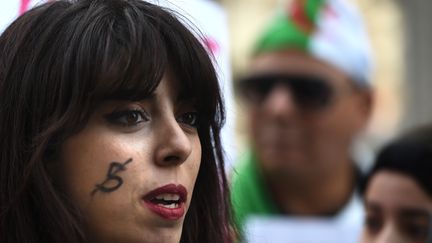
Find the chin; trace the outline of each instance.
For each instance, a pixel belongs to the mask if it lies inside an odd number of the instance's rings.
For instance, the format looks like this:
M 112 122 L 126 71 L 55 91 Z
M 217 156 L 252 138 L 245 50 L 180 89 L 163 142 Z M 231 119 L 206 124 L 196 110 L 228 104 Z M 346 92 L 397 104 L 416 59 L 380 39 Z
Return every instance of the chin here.
M 181 236 L 181 232 L 166 232 L 168 233 L 158 234 L 152 234 L 151 236 L 147 236 L 141 241 L 139 242 L 146 243 L 179 243 L 180 241 Z
M 266 169 L 269 173 L 283 177 L 295 177 L 299 175 L 305 175 L 309 171 L 311 166 L 306 163 L 303 158 L 296 158 L 292 156 L 288 156 L 284 157 L 280 156 L 278 157 L 266 157 L 265 163 L 261 162 Z
M 263 151 L 262 156 L 260 156 L 260 160 L 265 163 L 270 164 L 276 167 L 285 168 L 295 168 L 299 167 L 300 168 L 307 164 L 303 155 L 299 153 L 295 152 L 286 151 L 280 152 L 282 151 L 266 150 L 268 151 Z
M 151 228 L 146 235 L 145 235 L 143 243 L 179 243 L 181 238 L 183 226 L 183 222 L 182 222 L 178 224 L 174 226 L 174 225 L 156 228 L 152 230 Z
M 176 232 L 171 232 L 167 233 L 161 233 L 163 234 L 156 233 L 152 233 L 144 234 L 141 236 L 139 236 L 139 233 L 132 235 L 129 238 L 125 235 L 121 235 L 117 237 L 115 236 L 110 236 L 102 238 L 93 238 L 88 240 L 87 243 L 95 243 L 93 242 L 100 243 L 163 243 L 176 243 L 180 242 L 181 235 L 181 231 L 180 233 Z
M 182 223 L 180 224 L 170 226 L 166 225 L 151 226 L 147 225 L 142 225 L 139 227 L 133 226 L 132 225 L 133 229 L 129 228 L 126 226 L 115 228 L 108 231 L 104 230 L 103 232 L 101 231 L 96 235 L 90 231 L 88 234 L 89 236 L 86 242 L 89 243 L 178 243 L 180 240 L 182 232 Z

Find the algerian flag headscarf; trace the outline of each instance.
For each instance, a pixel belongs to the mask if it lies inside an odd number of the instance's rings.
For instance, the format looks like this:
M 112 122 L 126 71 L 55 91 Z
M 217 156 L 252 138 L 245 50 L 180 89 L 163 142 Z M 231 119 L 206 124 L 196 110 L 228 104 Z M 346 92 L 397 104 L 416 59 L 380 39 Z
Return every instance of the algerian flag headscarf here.
M 306 52 L 317 58 L 329 63 L 340 69 L 352 77 L 353 80 L 362 86 L 370 86 L 371 79 L 372 63 L 369 42 L 361 17 L 356 10 L 344 0 L 293 0 L 287 9 L 278 11 L 273 21 L 258 41 L 254 50 L 254 55 L 258 55 L 265 52 L 294 49 Z

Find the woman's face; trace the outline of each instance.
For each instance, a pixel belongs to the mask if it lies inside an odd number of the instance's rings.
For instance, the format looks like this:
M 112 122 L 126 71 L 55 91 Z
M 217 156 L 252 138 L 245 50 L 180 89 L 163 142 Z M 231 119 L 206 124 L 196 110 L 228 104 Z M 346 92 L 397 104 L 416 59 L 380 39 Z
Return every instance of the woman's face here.
M 186 213 L 190 204 L 201 160 L 201 146 L 197 128 L 197 114 L 192 103 L 185 99 L 178 91 L 176 80 L 166 75 L 158 86 L 153 95 L 146 99 L 137 102 L 127 101 L 107 101 L 95 110 L 85 128 L 77 134 L 68 139 L 62 146 L 60 160 L 60 182 L 65 189 L 72 203 L 77 205 L 84 217 L 85 232 L 89 242 L 179 242 Z
M 373 176 L 365 195 L 366 219 L 361 242 L 366 243 L 426 243 L 430 236 L 432 208 L 432 198 L 421 189 L 413 179 L 405 175 L 395 172 L 382 170 Z

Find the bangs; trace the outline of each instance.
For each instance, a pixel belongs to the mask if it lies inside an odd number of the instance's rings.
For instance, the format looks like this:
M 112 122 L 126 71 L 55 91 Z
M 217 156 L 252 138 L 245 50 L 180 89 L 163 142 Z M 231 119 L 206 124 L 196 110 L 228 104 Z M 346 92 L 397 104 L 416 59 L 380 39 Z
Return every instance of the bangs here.
M 218 80 L 209 52 L 204 48 L 202 40 L 204 39 L 201 33 L 197 32 L 195 36 L 181 23 L 173 16 L 182 17 L 177 13 L 172 13 L 163 27 L 161 27 L 161 31 L 166 47 L 167 54 L 169 59 L 168 64 L 169 68 L 177 82 L 179 82 L 180 92 L 183 98 L 192 101 L 200 115 L 200 124 L 214 125 L 220 128 L 224 121 L 224 109 Z M 170 10 L 165 9 L 168 13 Z M 188 22 L 185 18 L 184 22 Z
M 177 19 L 176 14 L 169 10 L 141 1 L 137 1 L 133 4 L 127 1 L 92 1 L 91 5 L 99 10 L 95 12 L 90 5 L 88 12 L 93 14 L 82 16 L 90 19 L 78 22 L 88 24 L 76 27 L 75 33 L 79 33 L 81 39 L 75 53 L 77 59 L 75 63 L 79 65 L 78 70 L 85 70 L 78 79 L 84 79 L 88 96 L 94 98 L 96 102 L 106 100 L 141 100 L 153 93 L 166 72 L 170 71 L 173 77 L 179 84 L 179 92 L 183 98 L 193 102 L 203 119 L 212 123 L 217 120 L 219 125 L 222 121 L 223 114 L 215 114 L 221 113 L 223 109 L 217 79 L 213 65 L 206 50 L 195 36 Z
M 84 69 L 88 69 L 87 79 L 91 86 L 89 92 L 97 101 L 110 100 L 142 100 L 152 94 L 166 72 L 170 71 L 174 79 L 179 82 L 180 92 L 183 98 L 193 102 L 203 119 L 212 122 L 222 123 L 223 114 L 218 114 L 223 110 L 217 77 L 211 60 L 206 50 L 198 39 L 177 19 L 178 15 L 170 10 L 159 7 L 143 1 L 137 1 L 134 6 L 126 1 L 107 1 L 102 3 L 106 9 L 106 14 L 97 13 L 96 17 L 86 16 L 95 19 L 86 22 L 91 23 L 78 32 L 84 36 L 78 51 L 78 59 L 82 55 L 83 59 L 76 62 Z
M 87 89 L 89 93 L 96 101 L 111 100 L 140 100 L 146 98 L 155 90 L 167 68 L 168 60 L 167 50 L 164 44 L 163 37 L 160 33 L 159 26 L 161 20 L 156 17 L 149 16 L 143 11 L 125 1 L 107 1 L 101 4 L 94 1 L 90 4 L 99 11 L 92 10 L 92 6 L 89 7 L 88 12 L 96 16 L 84 16 L 90 19 L 81 23 L 89 23 L 85 26 L 78 26 L 83 29 L 75 31 L 80 34 L 82 39 L 78 43 L 76 55 L 77 59 L 78 70 L 86 70 L 82 74 L 88 85 Z

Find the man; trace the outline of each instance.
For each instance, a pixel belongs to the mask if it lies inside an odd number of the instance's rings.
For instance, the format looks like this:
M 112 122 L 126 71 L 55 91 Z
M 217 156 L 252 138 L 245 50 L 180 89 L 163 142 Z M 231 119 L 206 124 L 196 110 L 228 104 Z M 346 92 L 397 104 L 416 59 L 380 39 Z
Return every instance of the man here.
M 360 231 L 363 214 L 361 204 L 355 193 L 359 177 L 359 172 L 352 158 L 351 149 L 356 136 L 365 128 L 372 109 L 372 93 L 370 81 L 371 63 L 366 35 L 360 18 L 352 7 L 341 0 L 294 0 L 288 8 L 278 13 L 275 19 L 257 43 L 248 73 L 239 83 L 239 88 L 249 110 L 251 152 L 244 156 L 233 176 L 232 197 L 237 222 L 248 238 L 247 225 L 254 216 L 278 215 L 335 218 L 349 222 L 357 222 Z

